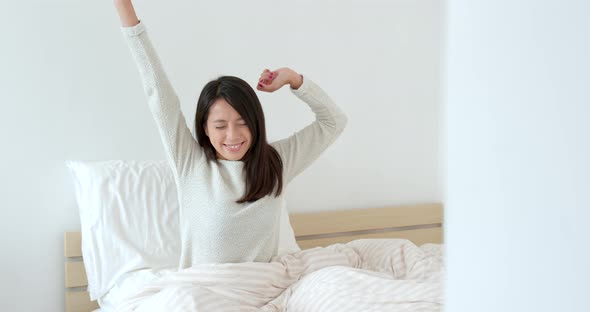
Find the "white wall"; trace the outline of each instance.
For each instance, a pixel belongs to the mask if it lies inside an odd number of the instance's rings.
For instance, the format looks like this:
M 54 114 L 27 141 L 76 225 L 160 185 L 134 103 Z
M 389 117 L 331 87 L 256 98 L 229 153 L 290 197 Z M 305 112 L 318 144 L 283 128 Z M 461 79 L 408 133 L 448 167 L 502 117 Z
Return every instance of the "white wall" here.
M 440 201 L 442 197 L 438 153 L 439 64 L 442 8 L 438 1 L 308 1 L 284 2 L 260 1 L 137 1 L 137 11 L 144 22 L 182 101 L 185 114 L 192 123 L 198 95 L 206 82 L 222 74 L 237 75 L 254 84 L 263 68 L 291 67 L 312 78 L 327 91 L 349 116 L 349 124 L 341 138 L 287 189 L 288 208 L 297 212 Z M 164 155 L 156 127 L 148 110 L 135 66 L 119 31 L 117 18 L 111 1 L 36 0 L 10 3 L 3 1 L 0 8 L 1 50 L 0 67 L 2 106 L 0 116 L 2 151 L 0 155 L 0 251 L 0 311 L 63 311 L 63 275 L 62 232 L 80 228 L 70 177 L 63 164 L 66 159 L 163 159 Z M 305 104 L 284 89 L 274 94 L 259 94 L 265 110 L 270 140 L 280 139 L 310 123 L 314 116 Z
M 590 1 L 482 1 L 450 0 L 447 13 L 448 35 L 446 54 L 446 83 L 447 87 L 445 121 L 447 132 L 446 224 L 447 260 L 448 266 L 447 311 L 588 311 L 588 281 L 590 277 L 590 253 L 588 249 L 590 234 L 590 201 L 587 194 L 590 189 L 590 124 L 588 120 L 590 113 L 590 19 Z

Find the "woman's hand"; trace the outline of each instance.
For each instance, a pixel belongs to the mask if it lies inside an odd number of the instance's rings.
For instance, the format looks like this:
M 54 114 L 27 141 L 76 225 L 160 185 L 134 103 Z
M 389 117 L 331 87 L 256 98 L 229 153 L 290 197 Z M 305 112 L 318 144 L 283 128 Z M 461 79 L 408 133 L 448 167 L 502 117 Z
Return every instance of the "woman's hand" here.
M 267 69 L 264 70 L 260 76 L 257 86 L 258 90 L 269 92 L 273 92 L 279 89 L 284 85 L 288 84 L 294 89 L 298 89 L 301 85 L 303 81 L 303 77 L 301 75 L 289 68 L 281 68 L 274 71 L 270 71 Z
M 137 25 L 140 22 L 136 14 L 131 0 L 114 0 L 114 4 L 116 8 L 119 15 L 120 20 L 123 27 L 129 27 Z

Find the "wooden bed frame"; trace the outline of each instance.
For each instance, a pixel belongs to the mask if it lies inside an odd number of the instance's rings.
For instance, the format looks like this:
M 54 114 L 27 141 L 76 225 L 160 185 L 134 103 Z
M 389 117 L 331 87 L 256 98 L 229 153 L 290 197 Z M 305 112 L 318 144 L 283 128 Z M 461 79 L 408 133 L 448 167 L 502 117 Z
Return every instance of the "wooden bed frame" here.
M 290 214 L 290 220 L 298 243 L 301 249 L 305 249 L 337 243 L 345 243 L 356 239 L 369 238 L 401 238 L 408 239 L 418 246 L 427 243 L 443 243 L 443 208 L 441 203 L 399 206 L 393 207 L 346 210 L 312 213 Z M 80 232 L 64 232 L 65 277 L 65 302 L 66 312 L 89 312 L 99 308 L 96 301 L 90 301 L 89 296 L 86 290 L 87 282 L 81 251 L 81 237 Z

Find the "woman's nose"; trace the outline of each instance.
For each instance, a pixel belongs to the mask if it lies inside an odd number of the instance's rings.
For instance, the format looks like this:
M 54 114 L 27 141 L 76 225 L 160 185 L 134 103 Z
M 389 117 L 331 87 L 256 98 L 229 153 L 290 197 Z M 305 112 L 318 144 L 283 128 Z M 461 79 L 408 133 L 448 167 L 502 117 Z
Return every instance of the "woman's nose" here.
M 226 135 L 229 139 L 239 138 L 240 136 L 239 129 L 236 127 L 228 127 L 228 131 Z

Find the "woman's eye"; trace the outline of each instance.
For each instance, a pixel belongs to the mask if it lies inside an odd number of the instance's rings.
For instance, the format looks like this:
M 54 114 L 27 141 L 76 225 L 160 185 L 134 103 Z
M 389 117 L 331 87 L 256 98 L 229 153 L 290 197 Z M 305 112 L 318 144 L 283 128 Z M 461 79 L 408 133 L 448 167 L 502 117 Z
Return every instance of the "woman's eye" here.
M 217 126 L 214 128 L 218 129 L 222 129 L 226 127 L 227 126 Z M 243 123 L 245 124 L 237 124 L 240 126 L 247 126 L 247 124 Z

